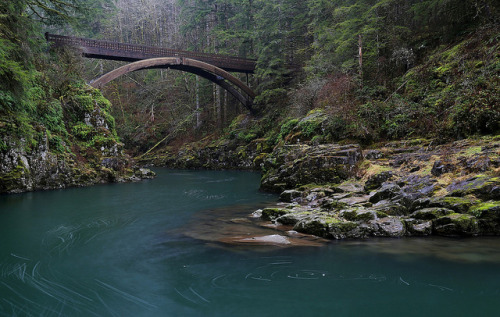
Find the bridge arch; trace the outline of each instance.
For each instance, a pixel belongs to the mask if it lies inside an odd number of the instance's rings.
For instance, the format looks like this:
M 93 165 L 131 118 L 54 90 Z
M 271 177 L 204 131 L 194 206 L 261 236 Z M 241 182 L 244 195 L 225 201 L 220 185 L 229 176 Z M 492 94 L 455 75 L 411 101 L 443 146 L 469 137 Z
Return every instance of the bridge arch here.
M 256 94 L 245 83 L 228 72 L 218 67 L 198 60 L 181 57 L 160 57 L 141 60 L 122 66 L 105 74 L 91 82 L 90 85 L 95 88 L 101 88 L 109 82 L 125 74 L 143 69 L 160 68 L 169 68 L 189 72 L 198 75 L 215 83 L 225 89 L 249 110 L 253 112 L 252 104 Z M 237 90 L 234 86 L 238 87 L 241 91 Z

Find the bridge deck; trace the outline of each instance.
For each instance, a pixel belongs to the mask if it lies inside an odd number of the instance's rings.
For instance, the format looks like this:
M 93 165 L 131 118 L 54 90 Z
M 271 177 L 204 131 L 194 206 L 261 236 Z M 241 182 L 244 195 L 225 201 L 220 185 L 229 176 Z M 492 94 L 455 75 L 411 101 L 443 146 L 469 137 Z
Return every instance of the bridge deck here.
M 46 40 L 57 46 L 66 45 L 74 46 L 82 50 L 83 55 L 89 58 L 93 58 L 133 62 L 146 59 L 162 57 L 185 57 L 205 62 L 231 72 L 253 73 L 256 65 L 256 61 L 251 59 L 215 54 L 191 52 L 158 47 L 130 44 L 108 41 L 57 35 L 46 33 Z

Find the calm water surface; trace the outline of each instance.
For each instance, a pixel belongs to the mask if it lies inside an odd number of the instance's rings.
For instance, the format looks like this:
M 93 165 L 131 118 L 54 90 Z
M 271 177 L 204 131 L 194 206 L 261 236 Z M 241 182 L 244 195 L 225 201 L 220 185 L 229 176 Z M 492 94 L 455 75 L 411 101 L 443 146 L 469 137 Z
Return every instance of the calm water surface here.
M 0 196 L 0 316 L 350 316 L 500 316 L 500 239 L 382 239 L 366 241 L 314 242 L 307 246 L 261 246 L 223 243 L 233 236 L 276 234 L 272 229 L 259 227 L 247 217 L 253 210 L 276 200 L 275 196 L 258 192 L 259 174 L 243 172 L 178 171 L 158 169 L 158 177 L 153 180 L 130 184 L 119 184 L 17 195 Z

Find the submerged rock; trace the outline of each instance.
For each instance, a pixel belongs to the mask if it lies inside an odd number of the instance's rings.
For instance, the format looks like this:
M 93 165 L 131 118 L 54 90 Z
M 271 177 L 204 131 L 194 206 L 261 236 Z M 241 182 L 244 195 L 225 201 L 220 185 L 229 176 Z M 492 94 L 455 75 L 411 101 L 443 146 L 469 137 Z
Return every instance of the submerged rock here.
M 264 244 L 283 245 L 287 245 L 291 244 L 291 243 L 288 238 L 277 234 L 273 235 L 271 235 L 254 237 L 237 240 L 238 242 L 251 243 Z

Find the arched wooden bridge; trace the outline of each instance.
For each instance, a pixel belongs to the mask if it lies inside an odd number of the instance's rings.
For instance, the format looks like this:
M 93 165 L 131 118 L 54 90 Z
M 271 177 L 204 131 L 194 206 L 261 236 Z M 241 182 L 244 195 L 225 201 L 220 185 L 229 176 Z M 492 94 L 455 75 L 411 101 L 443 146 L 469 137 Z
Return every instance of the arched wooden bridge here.
M 255 60 L 217 54 L 200 53 L 156 47 L 74 37 L 57 35 L 46 33 L 46 40 L 56 46 L 71 46 L 81 50 L 83 56 L 91 58 L 126 61 L 131 63 L 118 68 L 98 78 L 90 83 L 94 88 L 100 88 L 110 81 L 127 73 L 143 69 L 158 68 L 170 68 L 193 73 L 209 80 L 219 85 L 230 93 L 252 112 L 252 104 L 256 94 L 244 82 L 228 72 L 253 73 L 256 65 Z

